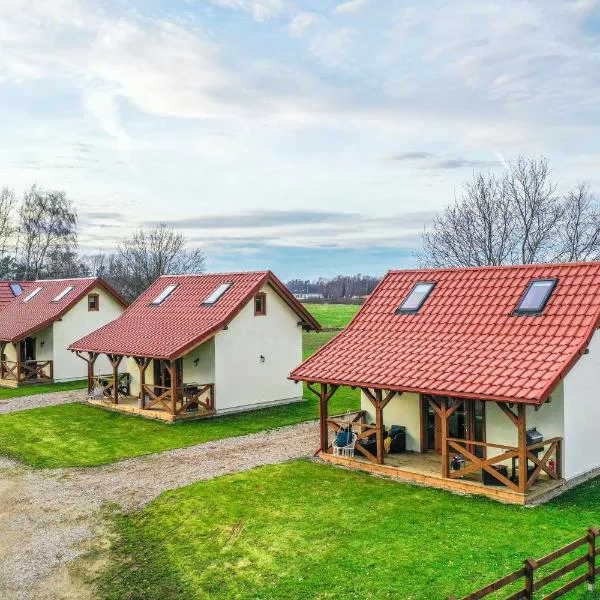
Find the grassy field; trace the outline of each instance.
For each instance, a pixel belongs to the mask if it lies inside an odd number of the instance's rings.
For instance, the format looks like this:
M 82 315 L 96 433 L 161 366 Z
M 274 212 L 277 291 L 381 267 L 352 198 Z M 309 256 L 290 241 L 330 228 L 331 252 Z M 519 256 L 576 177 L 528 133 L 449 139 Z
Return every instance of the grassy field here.
M 245 434 L 319 418 L 318 402 L 312 393 L 305 392 L 306 402 L 192 422 L 183 422 L 170 425 L 133 416 L 110 412 L 79 404 L 68 404 L 0 415 L 0 453 L 37 467 L 76 467 L 93 466 L 112 462 L 125 458 L 178 448 L 232 436 Z M 343 388 L 338 391 L 330 402 L 330 413 L 334 414 L 357 409 L 360 403 L 358 392 Z M 333 336 L 333 332 L 304 334 L 304 355 L 308 356 Z
M 305 306 L 317 320 L 323 328 L 335 328 L 340 329 L 345 327 L 359 310 L 361 306 L 357 305 L 333 304 L 311 304 L 307 303 Z
M 528 509 L 500 504 L 481 498 L 460 497 L 442 491 L 408 485 L 304 461 L 295 461 L 210 480 L 163 494 L 140 513 L 117 517 L 117 539 L 110 567 L 98 583 L 100 595 L 104 599 L 223 598 L 253 599 L 322 598 L 362 598 L 442 599 L 451 594 L 464 595 L 518 568 L 533 551 L 539 557 L 582 535 L 588 526 L 600 523 L 600 481 L 592 481 L 547 505 Z M 568 598 L 591 598 L 584 588 Z
M 71 382 L 24 386 L 19 388 L 0 388 L 0 400 L 8 400 L 15 397 L 62 391 L 67 391 L 86 388 L 87 384 L 87 380 L 77 380 Z

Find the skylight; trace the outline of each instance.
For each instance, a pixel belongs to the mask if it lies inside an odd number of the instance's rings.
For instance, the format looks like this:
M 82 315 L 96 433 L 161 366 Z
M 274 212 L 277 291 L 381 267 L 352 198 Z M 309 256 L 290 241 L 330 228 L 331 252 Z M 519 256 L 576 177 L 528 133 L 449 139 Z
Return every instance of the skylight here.
M 516 315 L 539 314 L 542 312 L 550 297 L 558 281 L 557 279 L 535 279 L 530 282 L 518 304 L 514 312 Z
M 233 284 L 231 282 L 227 282 L 219 285 L 202 303 L 202 305 L 212 305 L 216 303 L 227 291 Z
M 172 293 L 176 288 L 178 284 L 169 284 L 151 303 L 151 305 L 157 306 L 163 303 Z
M 35 289 L 25 297 L 22 301 L 23 303 L 27 303 L 28 302 L 38 294 L 42 289 L 43 288 L 39 287 Z
M 14 297 L 16 297 L 22 294 L 23 293 L 23 289 L 21 285 L 17 283 L 11 283 L 10 286 L 11 291 Z
M 52 301 L 53 302 L 58 302 L 63 298 L 76 287 L 74 286 L 69 286 L 66 288 L 57 295 Z
M 396 312 L 401 314 L 408 313 L 417 313 L 435 286 L 435 282 L 417 282 L 408 295 L 397 310 Z

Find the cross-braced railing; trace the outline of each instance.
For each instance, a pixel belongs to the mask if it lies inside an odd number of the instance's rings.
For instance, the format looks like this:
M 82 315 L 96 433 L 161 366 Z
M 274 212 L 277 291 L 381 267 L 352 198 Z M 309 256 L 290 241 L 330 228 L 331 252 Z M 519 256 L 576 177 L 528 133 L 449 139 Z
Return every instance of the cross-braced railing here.
M 53 360 L 42 361 L 30 360 L 17 362 L 13 361 L 3 360 L 1 363 L 1 379 L 13 380 L 19 383 L 40 383 L 51 382 L 53 379 Z
M 172 414 L 177 415 L 183 412 L 199 409 L 210 411 L 214 410 L 214 384 L 185 384 L 174 389 L 169 386 L 164 386 L 144 383 L 142 387 L 144 400 L 143 405 L 143 409 L 150 409 L 156 407 L 163 409 Z M 173 404 L 173 393 L 175 393 L 175 401 Z

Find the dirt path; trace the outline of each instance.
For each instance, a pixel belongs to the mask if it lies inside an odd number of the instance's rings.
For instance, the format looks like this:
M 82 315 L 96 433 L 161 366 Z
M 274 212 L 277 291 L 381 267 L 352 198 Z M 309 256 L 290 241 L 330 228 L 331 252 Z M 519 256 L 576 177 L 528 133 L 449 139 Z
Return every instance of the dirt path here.
M 101 467 L 82 469 L 33 470 L 11 461 L 0 459 L 0 599 L 23 600 L 42 600 L 58 598 L 80 599 L 89 598 L 89 592 L 70 580 L 66 565 L 82 553 L 86 543 L 103 534 L 99 511 L 105 503 L 115 503 L 126 511 L 138 509 L 164 491 L 194 482 L 262 465 L 275 463 L 312 454 L 318 443 L 317 425 L 312 422 L 235 438 L 228 438 L 191 447 L 128 460 Z

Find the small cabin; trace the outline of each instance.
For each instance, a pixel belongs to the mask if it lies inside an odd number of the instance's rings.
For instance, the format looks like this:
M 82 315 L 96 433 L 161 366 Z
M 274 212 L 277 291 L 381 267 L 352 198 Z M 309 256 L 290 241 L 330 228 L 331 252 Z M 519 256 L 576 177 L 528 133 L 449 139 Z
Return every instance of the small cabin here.
M 158 278 L 120 317 L 72 344 L 69 348 L 88 364 L 89 403 L 101 407 L 169 421 L 196 418 L 293 402 L 302 400 L 302 387 L 288 378 L 289 371 L 302 359 L 302 332 L 319 328 L 319 324 L 305 308 L 270 271 L 256 272 L 167 276 Z M 97 367 L 99 356 L 104 356 L 112 367 L 106 372 Z
M 118 317 L 124 310 L 126 303 L 105 281 L 97 277 L 19 282 L 3 282 L 2 305 L 0 309 L 0 346 L 1 350 L 0 385 L 6 387 L 74 380 L 85 378 L 87 373 L 85 367 L 68 349 L 70 343 Z
M 392 271 L 387 274 L 346 329 L 292 372 L 291 379 L 306 382 L 319 397 L 321 409 L 321 457 L 331 462 L 466 494 L 482 494 L 508 503 L 527 504 L 544 501 L 583 480 L 600 474 L 600 448 L 597 443 L 600 418 L 600 388 L 595 384 L 600 365 L 600 262 L 495 267 Z M 351 415 L 328 415 L 328 401 L 342 385 L 361 389 L 361 410 Z

